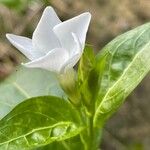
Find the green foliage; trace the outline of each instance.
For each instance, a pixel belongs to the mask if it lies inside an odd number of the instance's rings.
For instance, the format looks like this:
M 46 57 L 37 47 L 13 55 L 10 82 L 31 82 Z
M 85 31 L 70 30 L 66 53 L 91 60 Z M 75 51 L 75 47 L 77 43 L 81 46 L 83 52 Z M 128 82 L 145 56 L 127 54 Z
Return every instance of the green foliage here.
M 91 107 L 91 101 L 92 99 L 92 104 L 94 104 L 94 99 L 96 98 L 97 92 L 98 86 L 97 88 L 98 79 L 99 75 L 95 69 L 95 57 L 93 49 L 93 47 L 87 44 L 84 50 L 83 55 L 80 60 L 78 71 L 78 79 L 80 90 L 81 96 L 82 94 L 82 99 L 85 104 L 87 107 Z
M 95 126 L 98 126 L 106 119 L 114 112 L 115 112 L 125 99 L 133 90 L 145 76 L 148 72 L 150 69 L 150 23 L 146 23 L 148 24 L 143 25 L 128 32 L 116 38 L 106 46 L 103 49 L 97 57 L 97 66 L 98 68 L 100 63 L 100 68 L 99 72 L 101 72 L 101 77 L 99 84 L 99 95 L 96 106 L 96 111 L 94 119 Z
M 66 140 L 57 142 L 54 142 L 44 147 L 41 147 L 35 150 L 83 150 L 84 148 L 83 144 L 82 143 L 79 135 L 77 136 L 76 136 Z
M 26 8 L 26 7 L 31 0 L 0 0 L 0 4 L 1 3 L 12 9 L 21 10 L 25 8 Z
M 18 7 L 16 6 L 20 5 L 21 1 L 19 0 L 0 0 L 0 3 L 2 3 L 9 7 Z
M 63 74 L 58 75 L 59 81 L 60 84 L 65 93 L 67 94 L 68 98 L 72 104 L 73 103 L 76 106 L 80 106 L 81 103 L 79 102 L 81 101 L 80 98 L 79 87 L 78 89 L 77 75 L 76 71 L 74 69 L 70 69 Z
M 7 79 L 4 82 L 0 83 L 0 118 L 2 118 L 4 116 L 18 104 L 25 100 L 26 99 L 33 97 L 47 95 L 52 95 L 61 97 L 65 97 L 65 95 L 61 89 L 56 79 L 55 75 L 50 72 L 44 70 L 38 69 L 28 69 L 24 67 L 18 67 L 15 72 Z
M 20 104 L 4 118 L 0 121 L 0 149 L 13 149 L 17 150 L 22 149 L 27 149 L 41 146 L 56 141 L 61 141 L 69 138 L 76 135 L 82 130 L 81 121 L 79 116 L 75 109 L 66 101 L 62 99 L 55 97 L 46 96 L 44 97 L 40 97 L 32 98 Z
M 39 0 L 0 0 L 0 4 L 2 4 L 11 9 L 13 9 L 20 12 L 21 11 L 25 11 L 23 10 L 27 9 L 27 7 L 31 4 L 33 4 L 31 3 L 37 1 L 37 3 L 41 1 Z M 46 6 L 50 5 L 50 0 L 43 0 L 42 3 Z
M 82 82 L 79 84 L 82 84 L 88 77 L 89 72 L 93 69 L 93 66 L 95 62 L 95 57 L 93 49 L 94 48 L 90 45 L 86 44 L 82 57 L 81 57 L 78 69 L 78 74 L 79 82 Z
M 148 23 L 119 36 L 105 46 L 97 56 L 94 55 L 93 50 L 90 45 L 86 45 L 85 49 L 79 64 L 78 73 L 74 72 L 67 72 L 67 74 L 60 75 L 59 81 L 66 94 L 64 94 L 57 81 L 54 74 L 50 73 L 50 72 L 38 69 L 33 69 L 19 68 L 14 75 L 10 77 L 0 85 L 0 98 L 1 102 L 0 109 L 0 116 L 4 118 L 0 122 L 0 149 L 16 150 L 23 149 L 47 150 L 51 149 L 62 150 L 97 150 L 103 126 L 106 121 L 119 107 L 123 103 L 125 99 L 133 90 L 150 70 L 150 23 Z M 47 95 L 54 95 L 58 97 L 49 96 Z M 70 102 L 66 100 L 67 98 L 71 101 Z M 36 97 L 42 95 L 44 97 Z

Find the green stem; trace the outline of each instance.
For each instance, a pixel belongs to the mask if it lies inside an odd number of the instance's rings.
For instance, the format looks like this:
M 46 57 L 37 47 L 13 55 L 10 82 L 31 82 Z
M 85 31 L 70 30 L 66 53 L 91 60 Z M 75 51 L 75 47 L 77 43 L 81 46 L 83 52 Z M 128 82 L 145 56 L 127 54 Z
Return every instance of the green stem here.
M 93 137 L 93 133 L 94 135 L 93 130 L 93 116 L 89 116 L 88 119 L 88 128 L 87 126 L 88 130 L 87 134 L 88 132 L 88 136 L 87 147 L 86 145 L 87 149 L 87 150 L 91 150 L 91 147 L 93 150 L 97 150 L 94 148 L 95 146 L 94 142 L 95 144 L 94 139 L 96 137 Z
M 99 148 L 100 139 L 101 135 L 100 136 L 101 129 L 98 129 L 94 128 L 93 123 L 93 121 L 94 113 L 90 114 L 86 114 L 87 120 L 86 124 L 87 128 L 88 129 L 84 131 L 81 136 L 82 141 L 84 145 L 84 150 L 98 150 Z

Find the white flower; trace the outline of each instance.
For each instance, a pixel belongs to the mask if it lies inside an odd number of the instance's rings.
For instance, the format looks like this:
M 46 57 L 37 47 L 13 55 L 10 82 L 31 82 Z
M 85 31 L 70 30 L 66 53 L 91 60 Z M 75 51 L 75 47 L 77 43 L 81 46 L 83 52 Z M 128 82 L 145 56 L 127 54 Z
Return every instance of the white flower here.
M 12 34 L 6 34 L 6 36 L 11 43 L 18 49 L 29 59 L 30 59 L 30 62 L 23 64 L 24 66 L 32 68 L 41 68 L 55 72 L 59 73 L 67 70 L 71 68 L 77 63 L 81 56 L 85 45 L 86 35 L 91 18 L 91 14 L 88 12 L 82 14 L 66 21 L 62 22 L 60 20 L 52 7 L 47 7 L 44 11 L 42 16 L 33 34 L 32 39 Z

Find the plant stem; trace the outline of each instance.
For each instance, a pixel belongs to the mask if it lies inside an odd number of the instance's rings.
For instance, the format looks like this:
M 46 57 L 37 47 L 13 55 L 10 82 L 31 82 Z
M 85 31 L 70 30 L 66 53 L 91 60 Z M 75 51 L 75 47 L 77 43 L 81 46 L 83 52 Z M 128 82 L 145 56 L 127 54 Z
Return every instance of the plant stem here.
M 93 116 L 89 116 L 88 119 L 88 128 L 87 126 L 88 130 L 88 139 L 87 146 L 87 150 L 91 150 L 91 147 L 93 150 L 97 150 L 93 147 L 95 147 L 95 145 L 94 143 L 93 145 L 94 141 L 93 133 L 94 135 L 93 130 Z
M 100 136 L 101 129 L 95 129 L 93 125 L 93 123 L 94 111 L 92 114 L 88 114 L 86 115 L 87 119 L 86 126 L 87 126 L 87 130 L 84 131 L 81 136 L 83 144 L 84 144 L 84 150 L 97 150 L 99 149 L 99 145 L 101 134 Z

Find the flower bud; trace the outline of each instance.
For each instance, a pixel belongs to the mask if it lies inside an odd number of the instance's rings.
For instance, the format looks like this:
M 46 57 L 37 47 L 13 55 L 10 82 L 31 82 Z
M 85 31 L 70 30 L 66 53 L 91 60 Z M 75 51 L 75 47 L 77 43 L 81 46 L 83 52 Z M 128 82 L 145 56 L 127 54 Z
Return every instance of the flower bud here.
M 68 70 L 64 73 L 60 75 L 59 76 L 59 82 L 61 86 L 64 91 L 68 96 L 70 102 L 74 104 L 75 106 L 79 106 L 80 104 L 80 96 L 77 80 L 77 74 L 74 69 L 69 69 L 71 70 Z

